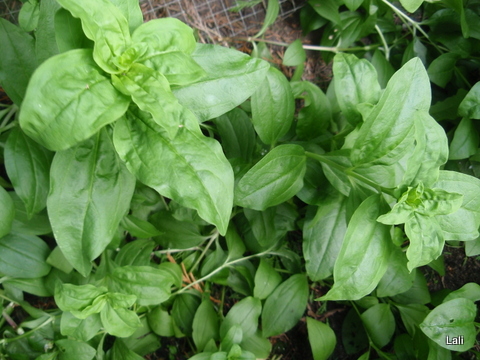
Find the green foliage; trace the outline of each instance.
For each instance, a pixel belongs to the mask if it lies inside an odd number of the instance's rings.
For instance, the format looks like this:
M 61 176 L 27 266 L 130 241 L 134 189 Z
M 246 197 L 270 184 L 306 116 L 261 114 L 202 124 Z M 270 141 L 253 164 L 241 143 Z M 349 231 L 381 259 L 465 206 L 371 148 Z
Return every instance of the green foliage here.
M 17 26 L 0 18 L 0 36 L 3 52 L 0 62 L 0 84 L 15 104 L 0 110 L 0 199 L 0 332 L 0 359 L 139 359 L 160 347 L 160 337 L 189 337 L 185 351 L 191 359 L 266 359 L 273 350 L 269 338 L 287 332 L 303 319 L 314 360 L 327 359 L 341 342 L 328 323 L 328 315 L 306 313 L 308 302 L 320 293 L 321 311 L 327 308 L 325 302 L 340 301 L 349 308 L 342 327 L 343 350 L 362 359 L 450 358 L 453 352 L 473 351 L 478 330 L 476 302 L 480 299 L 479 284 L 470 283 L 457 290 L 431 296 L 421 266 L 428 265 L 442 274 L 444 246 L 464 246 L 468 255 L 479 255 L 480 198 L 478 121 L 480 117 L 479 84 L 469 84 L 478 65 L 479 15 L 477 3 L 400 1 L 407 12 L 422 11 L 421 23 L 388 1 L 308 1 L 301 16 L 305 32 L 323 27 L 321 50 L 326 60 L 333 59 L 333 80 L 326 92 L 301 78 L 307 54 L 299 39 L 287 47 L 282 65 L 297 67 L 291 82 L 268 62 L 218 45 L 196 44 L 193 29 L 176 19 L 158 19 L 143 24 L 138 0 L 45 0 L 24 2 Z M 269 0 L 265 23 L 257 37 L 262 36 L 278 15 L 279 1 Z M 34 299 L 23 295 L 53 296 L 55 307 L 39 310 Z M 14 305 L 21 306 L 28 316 L 18 325 Z M 268 49 L 259 45 L 254 53 L 264 56 Z

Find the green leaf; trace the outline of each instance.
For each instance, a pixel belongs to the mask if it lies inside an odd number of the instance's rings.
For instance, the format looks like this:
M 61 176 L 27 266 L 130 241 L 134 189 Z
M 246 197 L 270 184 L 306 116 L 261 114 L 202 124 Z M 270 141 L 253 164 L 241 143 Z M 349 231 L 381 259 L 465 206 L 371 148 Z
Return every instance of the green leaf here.
M 193 323 L 196 312 L 201 303 L 201 299 L 197 292 L 190 293 L 183 293 L 176 296 L 173 305 L 171 313 L 176 326 L 177 326 L 183 334 L 187 335 L 191 335 L 193 330 Z
M 263 308 L 262 317 L 262 329 L 264 337 L 268 337 L 278 335 L 291 329 L 300 319 L 304 312 L 308 300 L 309 290 L 307 279 L 304 274 L 297 274 L 292 276 L 277 287 L 271 295 L 266 300 Z
M 0 18 L 0 42 L 2 45 L 2 55 L 0 58 L 0 83 L 10 99 L 19 107 L 25 95 L 29 80 L 37 65 L 35 54 L 35 42 L 32 36 L 3 18 Z
M 379 83 L 382 89 L 384 89 L 388 82 L 395 72 L 395 70 L 390 62 L 386 58 L 382 51 L 378 50 L 374 51 L 371 61 L 372 65 L 375 67 L 377 74 Z
M 403 293 L 393 296 L 392 299 L 396 302 L 404 304 L 426 304 L 431 302 L 431 298 L 430 294 L 425 277 L 421 272 L 414 269 L 415 277 L 413 286 L 410 289 Z
M 306 157 L 300 145 L 280 145 L 274 148 L 246 173 L 239 181 L 235 189 L 235 204 L 252 209 L 262 211 L 271 206 L 279 204 L 289 199 L 297 193 L 303 186 L 303 176 L 306 170 Z
M 340 23 L 339 9 L 339 5 L 336 0 L 309 0 L 308 2 L 317 13 L 321 16 L 327 19 L 333 23 L 336 24 Z
M 400 2 L 405 9 L 410 13 L 414 13 L 422 4 L 424 0 L 400 0 Z
M 296 81 L 290 83 L 295 98 L 299 98 L 304 100 L 304 106 L 299 110 L 296 126 L 296 132 L 298 137 L 302 139 L 309 140 L 317 137 L 323 134 L 330 124 L 332 118 L 332 114 L 330 102 L 326 96 L 319 87 L 308 81 Z
M 280 5 L 279 0 L 268 0 L 268 3 L 266 15 L 261 29 L 255 36 L 257 38 L 261 36 L 267 31 L 268 27 L 274 23 L 275 22 L 280 10 Z
M 107 292 L 107 288 L 102 286 L 95 286 L 90 284 L 82 285 L 65 284 L 57 283 L 55 287 L 55 302 L 62 311 L 82 311 L 87 307 L 92 305 L 93 301 L 103 295 Z
M 334 267 L 334 287 L 320 300 L 357 300 L 369 294 L 377 285 L 388 268 L 388 260 L 391 249 L 390 227 L 376 221 L 378 215 L 384 211 L 387 206 L 379 195 L 372 195 L 361 203 L 354 213 L 349 223 L 342 246 Z
M 217 314 L 210 300 L 206 299 L 201 304 L 196 311 L 192 326 L 192 337 L 196 346 L 198 352 L 203 351 L 206 345 L 211 339 L 218 340 L 219 338 L 219 323 Z
M 21 28 L 27 32 L 32 31 L 38 27 L 39 11 L 40 10 L 39 5 L 39 0 L 29 0 L 23 4 L 21 9 L 18 15 L 18 21 Z
M 116 120 L 125 113 L 130 102 L 128 98 L 115 89 L 108 78 L 104 76 L 102 70 L 96 65 L 91 56 L 91 50 L 85 49 L 77 49 L 55 56 L 46 61 L 36 70 L 31 79 L 20 114 L 20 124 L 27 135 L 49 149 L 58 151 L 66 149 L 90 137 L 104 126 Z
M 80 341 L 86 342 L 94 337 L 100 329 L 102 325 L 99 314 L 90 316 L 85 319 L 79 319 L 74 316 L 69 311 L 64 311 L 61 316 L 60 329 L 62 335 L 67 336 Z
M 124 266 L 115 268 L 109 276 L 109 288 L 116 292 L 134 295 L 137 297 L 137 303 L 140 305 L 156 305 L 166 301 L 170 297 L 171 287 L 174 282 L 173 276 L 167 271 L 161 269 L 157 269 L 149 266 Z
M 355 125 L 361 121 L 361 115 L 356 106 L 362 103 L 376 104 L 380 97 L 380 86 L 377 79 L 377 73 L 373 65 L 365 59 L 358 59 L 354 54 L 349 54 L 339 53 L 335 55 L 333 67 L 334 79 L 334 86 L 338 103 L 343 113 L 351 124 Z
M 142 220 L 128 214 L 122 221 L 122 226 L 133 236 L 140 238 L 149 238 L 160 235 L 162 232 L 149 222 Z
M 459 124 L 455 131 L 453 139 L 450 145 L 449 160 L 459 160 L 468 158 L 476 153 L 480 142 L 479 135 L 471 119 L 464 117 Z
M 121 360 L 143 360 L 144 358 L 133 351 L 124 343 L 124 341 L 117 339 L 114 344 L 110 351 L 110 359 Z
M 95 349 L 86 343 L 74 340 L 68 339 L 56 340 L 55 343 L 60 350 L 57 360 L 91 360 L 95 357 L 96 351 Z
M 287 48 L 284 55 L 283 60 L 283 65 L 288 66 L 298 66 L 302 64 L 306 61 L 306 54 L 303 48 L 301 40 L 297 39 L 290 44 Z
M 413 143 L 414 119 L 418 113 L 427 112 L 430 106 L 430 86 L 427 73 L 419 59 L 413 59 L 406 64 L 392 76 L 378 103 L 369 114 L 361 128 L 352 151 L 351 157 L 354 164 L 360 164 L 372 162 L 389 165 L 399 160 Z
M 138 27 L 143 24 L 143 16 L 142 11 L 140 7 L 140 3 L 136 0 L 110 0 L 122 13 L 128 21 L 131 34 Z
M 13 278 L 38 278 L 47 275 L 51 268 L 49 264 L 47 264 L 46 260 L 50 252 L 48 245 L 41 239 L 35 236 L 11 233 L 0 239 L 0 253 L 2 254 L 0 258 L 0 273 Z
M 242 331 L 243 337 L 248 337 L 253 335 L 256 331 L 258 327 L 258 319 L 262 311 L 261 303 L 259 299 L 252 297 L 247 297 L 238 302 L 230 309 L 222 323 L 220 329 L 220 336 L 223 340 L 229 330 L 234 326 L 238 326 Z
M 47 202 L 49 216 L 57 243 L 68 260 L 82 275 L 87 276 L 91 268 L 91 261 L 98 257 L 111 241 L 118 227 L 120 221 L 128 210 L 135 186 L 135 180 L 120 161 L 107 132 L 103 130 L 95 136 L 71 149 L 59 152 L 55 156 L 52 164 L 50 181 L 51 187 Z
M 458 108 L 458 115 L 469 118 L 474 119 L 480 119 L 480 104 L 479 100 L 480 94 L 480 82 L 477 82 L 470 90 L 460 104 Z
M 84 0 L 80 3 L 73 0 L 57 0 L 60 5 L 72 13 L 73 16 L 81 19 L 83 28 L 85 35 L 95 43 L 93 54 L 96 63 L 107 73 L 117 73 L 120 72 L 114 62 L 115 58 L 121 56 L 131 42 L 128 21 L 119 9 L 109 0 Z
M 28 218 L 24 203 L 18 196 L 15 192 L 10 192 L 9 194 L 14 203 L 15 209 L 15 217 L 12 224 L 12 232 L 21 234 L 30 235 L 43 235 L 51 233 L 52 231 L 46 209 L 45 209 L 38 214 L 33 215 L 31 219 Z
M 365 311 L 361 316 L 362 321 L 370 337 L 374 344 L 381 348 L 389 343 L 395 331 L 395 320 L 389 304 L 377 304 Z
M 107 332 L 111 335 L 119 337 L 127 337 L 133 334 L 141 325 L 140 321 L 137 314 L 133 311 L 122 308 L 114 308 L 108 302 L 101 312 L 100 315 L 103 326 Z
M 12 199 L 8 193 L 4 188 L 0 186 L 0 239 L 6 235 L 10 232 L 12 228 L 12 224 L 15 217 L 15 207 L 14 203 Z
M 157 335 L 167 337 L 174 336 L 174 331 L 172 318 L 169 313 L 160 306 L 157 306 L 151 311 L 147 315 L 148 323 L 153 332 Z
M 116 125 L 114 135 L 115 146 L 121 158 L 125 161 L 128 168 L 140 181 L 156 190 L 162 195 L 170 198 L 186 207 L 196 209 L 201 218 L 217 226 L 221 234 L 225 234 L 230 217 L 233 200 L 233 172 L 230 165 L 224 156 L 220 145 L 213 139 L 205 137 L 198 131 L 193 131 L 186 127 L 180 128 L 175 139 L 168 139 L 160 133 L 148 126 L 152 121 L 140 113 L 141 118 L 129 112 L 126 118 L 121 119 Z M 174 169 L 173 171 L 164 171 L 165 168 Z
M 56 36 L 55 17 L 56 13 L 61 7 L 56 0 L 42 0 L 40 3 L 40 8 L 38 26 L 35 36 L 35 50 L 38 64 L 42 63 L 49 58 L 59 53 L 59 51 L 56 40 Z
M 306 270 L 309 277 L 312 281 L 320 281 L 332 275 L 335 262 L 340 251 L 347 228 L 347 216 L 346 212 L 347 198 L 337 192 L 328 196 L 316 207 L 311 207 L 307 214 L 303 229 L 303 250 L 306 263 Z
M 347 354 L 353 354 L 363 350 L 368 347 L 369 340 L 364 327 L 360 318 L 354 308 L 351 308 L 348 312 L 342 325 L 342 329 L 341 334 L 342 342 Z M 366 360 L 370 359 L 367 355 Z
M 268 63 L 259 59 L 254 59 L 240 52 L 219 46 L 199 44 L 192 55 L 194 61 L 205 70 L 207 75 L 198 82 L 185 86 L 177 87 L 173 91 L 181 104 L 189 108 L 202 122 L 219 116 L 231 110 L 242 103 L 250 97 L 264 80 L 269 67 Z
M 282 281 L 281 275 L 279 275 L 271 264 L 262 258 L 261 257 L 260 263 L 256 272 L 255 277 L 255 281 L 254 294 L 255 298 L 262 300 L 266 299 L 275 289 Z
M 415 277 L 415 272 L 409 272 L 407 268 L 407 259 L 403 251 L 395 246 L 392 251 L 389 258 L 387 270 L 379 283 L 375 294 L 379 297 L 384 297 L 393 296 L 404 292 L 410 289 L 413 285 Z
M 451 300 L 440 305 L 431 311 L 420 325 L 420 329 L 431 339 L 439 345 L 447 349 L 457 351 L 467 351 L 474 345 L 476 337 L 476 332 L 474 322 L 477 312 L 477 308 L 471 299 L 459 298 Z M 462 339 L 462 343 L 451 344 L 455 337 L 462 337 L 456 339 Z
M 23 201 L 29 218 L 46 207 L 47 196 L 49 189 L 49 173 L 53 154 L 29 138 L 19 128 L 15 128 L 9 135 L 5 148 L 5 166 L 8 176 L 14 187 L 17 194 Z
M 68 274 L 73 270 L 73 266 L 70 264 L 61 251 L 61 249 L 57 246 L 56 246 L 47 259 L 47 263 L 56 268 L 64 272 L 64 273 Z
M 251 103 L 252 109 L 252 122 L 259 137 L 266 144 L 274 144 L 283 136 L 287 133 L 291 126 L 295 109 L 295 104 L 294 99 L 289 82 L 283 74 L 271 66 L 265 79 L 252 95 Z
M 76 18 L 68 11 L 62 8 L 55 12 L 54 23 L 56 44 L 58 47 L 58 51 L 61 53 L 71 50 L 81 48 L 93 48 L 93 42 L 86 37 L 83 31 L 81 21 L 80 19 Z
M 454 72 L 455 65 L 460 56 L 455 53 L 446 53 L 441 55 L 432 61 L 428 68 L 427 72 L 430 78 L 431 82 L 445 89 L 446 84 L 450 81 Z M 423 2 L 423 0 L 414 0 L 417 1 Z
M 257 359 L 266 359 L 270 354 L 272 349 L 272 345 L 269 340 L 263 337 L 262 336 L 261 330 L 257 330 L 254 335 L 247 337 L 243 338 L 240 344 L 241 348 L 254 354 Z
M 311 348 L 312 348 L 313 360 L 324 360 L 328 359 L 333 352 L 335 348 L 336 344 L 336 339 L 334 331 L 327 325 L 319 321 L 313 319 L 309 317 L 306 318 L 307 324 L 308 337 Z
M 474 302 L 476 302 L 480 300 L 480 285 L 476 283 L 467 283 L 459 289 L 451 292 L 443 299 L 443 303 L 444 303 L 457 298 L 463 298 L 468 299 Z

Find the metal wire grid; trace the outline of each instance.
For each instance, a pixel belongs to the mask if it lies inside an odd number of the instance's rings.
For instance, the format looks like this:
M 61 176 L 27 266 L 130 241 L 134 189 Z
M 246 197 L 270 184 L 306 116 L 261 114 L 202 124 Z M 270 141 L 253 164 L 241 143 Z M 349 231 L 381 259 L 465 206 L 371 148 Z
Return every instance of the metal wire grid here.
M 260 29 L 264 20 L 267 0 L 263 0 L 263 2 L 252 7 L 247 7 L 238 12 L 231 11 L 238 5 L 236 0 L 139 0 L 145 20 L 149 20 L 162 17 L 175 17 L 200 30 L 209 38 L 229 37 L 241 35 L 253 35 Z M 0 0 L 0 17 L 4 18 L 15 23 L 22 4 L 20 0 Z M 280 6 L 280 16 L 284 18 L 299 9 L 305 2 L 305 0 L 279 0 Z

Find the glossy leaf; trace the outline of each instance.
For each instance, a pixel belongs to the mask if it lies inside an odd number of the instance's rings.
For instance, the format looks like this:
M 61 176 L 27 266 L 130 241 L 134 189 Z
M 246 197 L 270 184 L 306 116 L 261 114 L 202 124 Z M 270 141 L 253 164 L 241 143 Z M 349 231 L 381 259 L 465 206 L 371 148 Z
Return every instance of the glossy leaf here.
M 227 48 L 213 45 L 198 45 L 192 56 L 194 61 L 200 65 L 206 72 L 206 77 L 195 83 L 172 90 L 180 103 L 195 113 L 200 121 L 205 121 L 219 116 L 231 110 L 242 103 L 255 92 L 256 89 L 264 80 L 270 65 L 262 60 L 249 58 L 249 56 Z
M 85 0 L 80 3 L 73 0 L 57 0 L 60 5 L 71 12 L 73 16 L 81 19 L 83 28 L 86 36 L 95 42 L 93 54 L 95 61 L 102 69 L 108 73 L 116 73 L 119 71 L 117 67 L 114 63 L 114 58 L 122 55 L 131 41 L 128 21 L 119 9 L 109 0 Z M 104 15 L 108 13 L 109 17 Z
M 356 164 L 374 162 L 388 165 L 394 163 L 400 159 L 413 142 L 412 134 L 414 130 L 414 119 L 417 113 L 427 112 L 431 102 L 428 76 L 424 67 L 419 59 L 413 59 L 406 64 L 392 76 L 378 103 L 369 114 L 361 128 L 352 151 L 352 161 Z
M 106 331 L 111 335 L 119 337 L 127 337 L 133 334 L 137 328 L 141 327 L 141 324 L 137 314 L 134 311 L 123 308 L 116 308 L 107 303 L 105 307 L 100 314 L 102 324 Z
M 198 308 L 196 312 L 193 320 L 192 329 L 192 337 L 197 348 L 197 351 L 203 351 L 207 343 L 212 339 L 218 340 L 219 336 L 219 323 L 216 312 L 210 300 L 204 300 Z
M 24 98 L 29 80 L 37 65 L 35 54 L 35 42 L 32 36 L 20 28 L 1 18 L 0 21 L 0 42 L 2 45 L 2 55 L 0 58 L 0 83 L 10 99 L 19 107 Z
M 112 239 L 122 218 L 128 210 L 136 181 L 120 161 L 114 150 L 113 145 L 106 131 L 101 131 L 99 134 L 71 149 L 57 153 L 52 163 L 50 183 L 51 187 L 47 202 L 50 220 L 56 240 L 64 255 L 75 268 L 86 277 L 92 267 L 90 262 L 99 256 Z
M 457 351 L 467 351 L 474 345 L 476 337 L 476 332 L 474 322 L 477 312 L 477 308 L 471 300 L 463 298 L 457 298 L 449 301 L 438 306 L 430 312 L 420 325 L 420 329 L 431 339 L 441 346 L 447 349 Z M 452 344 L 454 337 L 462 337 L 463 343 Z M 447 336 L 449 340 L 447 343 Z
M 478 133 L 471 119 L 467 118 L 463 118 L 455 131 L 454 136 L 450 145 L 449 160 L 459 160 L 468 158 L 476 153 L 478 149 L 480 141 Z
M 11 233 L 0 238 L 0 253 L 2 254 L 0 258 L 0 273 L 15 278 L 38 278 L 47 275 L 51 267 L 47 264 L 46 260 L 50 252 L 48 245 L 41 239 L 35 236 Z
M 12 199 L 8 193 L 4 188 L 0 186 L 0 239 L 6 235 L 10 232 L 12 228 L 12 224 L 15 217 L 15 207 L 14 203 Z
M 256 272 L 255 277 L 255 281 L 254 294 L 255 298 L 262 300 L 266 299 L 275 289 L 282 281 L 281 276 L 276 271 L 270 263 L 263 259 L 260 259 L 260 263 Z
M 344 240 L 334 267 L 334 285 L 327 294 L 319 299 L 326 300 L 357 300 L 367 295 L 375 288 L 387 269 L 388 265 L 388 258 L 391 250 L 390 227 L 376 221 L 377 217 L 387 206 L 378 195 L 372 195 L 364 201 L 357 209 L 350 220 Z
M 53 156 L 53 154 L 29 138 L 19 129 L 14 129 L 9 136 L 5 148 L 5 165 L 9 178 L 13 185 L 17 194 L 23 201 L 29 218 L 46 207 L 46 202 L 49 189 L 49 178 L 50 166 Z
M 38 27 L 39 9 L 39 0 L 28 0 L 22 7 L 18 15 L 18 21 L 21 28 L 28 32 L 32 31 Z
M 94 315 L 82 320 L 77 318 L 67 311 L 64 311 L 61 316 L 60 329 L 62 335 L 70 337 L 77 340 L 85 342 L 89 340 L 95 336 L 100 329 L 102 325 L 100 318 L 100 315 Z
M 262 211 L 271 206 L 279 204 L 287 200 L 296 194 L 303 187 L 303 176 L 306 170 L 306 159 L 303 148 L 297 145 L 279 145 L 272 150 L 246 173 L 239 181 L 235 189 L 235 204 L 252 209 Z
M 115 268 L 109 276 L 109 287 L 114 291 L 134 295 L 137 297 L 137 303 L 140 305 L 156 305 L 165 301 L 170 297 L 171 287 L 174 283 L 174 279 L 170 273 L 164 270 L 155 268 L 148 266 L 124 266 Z
M 309 342 L 312 349 L 313 359 L 316 360 L 324 360 L 328 359 L 333 352 L 335 348 L 336 344 L 336 339 L 334 331 L 327 325 L 319 321 L 313 319 L 309 317 L 306 317 Z
M 262 329 L 264 337 L 275 336 L 290 330 L 302 316 L 307 303 L 309 291 L 307 279 L 304 274 L 297 274 L 292 276 L 277 287 L 265 302 L 262 313 Z
M 196 209 L 200 217 L 217 226 L 221 234 L 225 234 L 229 221 L 233 199 L 233 172 L 230 165 L 224 156 L 220 146 L 216 141 L 186 127 L 180 128 L 175 138 L 170 140 L 147 125 L 152 121 L 144 117 L 146 124 L 133 114 L 129 113 L 126 118 L 121 119 L 115 127 L 114 138 L 115 147 L 129 169 L 140 181 L 156 190 L 162 195 L 170 198 L 186 207 Z M 176 170 L 172 171 L 165 171 L 166 168 Z
M 303 48 L 301 40 L 297 39 L 290 44 L 287 48 L 284 55 L 282 63 L 287 66 L 298 66 L 302 64 L 306 61 L 306 54 Z
M 389 304 L 377 304 L 365 311 L 361 316 L 362 321 L 368 333 L 374 344 L 381 348 L 390 342 L 395 330 L 395 320 Z
M 20 116 L 20 125 L 27 135 L 49 149 L 58 151 L 66 149 L 90 137 L 104 126 L 116 120 L 125 113 L 130 102 L 128 98 L 117 91 L 93 60 L 91 50 L 85 49 L 77 49 L 55 56 L 43 63 L 35 72 L 31 79 Z
M 55 301 L 60 309 L 64 311 L 83 311 L 86 307 L 91 306 L 95 299 L 105 294 L 109 290 L 105 287 L 101 286 L 98 287 L 90 284 L 81 285 L 65 284 L 57 283 L 55 287 Z
M 243 336 L 246 337 L 253 335 L 258 327 L 258 319 L 262 311 L 261 303 L 259 299 L 252 297 L 247 297 L 238 302 L 230 309 L 222 323 L 220 329 L 220 336 L 223 340 L 229 330 L 234 326 L 238 326 L 242 331 Z
M 162 233 L 156 227 L 149 222 L 139 219 L 128 214 L 122 221 L 122 226 L 131 234 L 136 237 L 143 238 L 149 238 L 160 235 Z
M 252 122 L 259 137 L 266 144 L 274 144 L 283 136 L 287 133 L 291 126 L 295 109 L 295 104 L 293 95 L 288 81 L 284 75 L 277 69 L 270 67 L 264 80 L 252 95 L 251 103 L 252 109 Z
M 147 314 L 148 323 L 150 327 L 154 333 L 160 336 L 169 337 L 174 335 L 173 323 L 172 318 L 169 313 L 160 306 L 156 306 L 152 311 Z

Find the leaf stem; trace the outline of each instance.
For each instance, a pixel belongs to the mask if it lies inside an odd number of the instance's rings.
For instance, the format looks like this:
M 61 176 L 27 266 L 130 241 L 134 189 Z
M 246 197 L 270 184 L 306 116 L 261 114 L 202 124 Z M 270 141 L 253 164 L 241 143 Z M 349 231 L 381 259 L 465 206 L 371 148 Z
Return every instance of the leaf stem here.
M 390 49 L 382 32 L 379 26 L 376 23 L 375 28 L 380 37 L 384 47 L 385 57 L 387 61 L 389 61 L 390 53 Z
M 214 233 L 210 236 L 209 241 L 196 261 L 192 267 L 191 266 L 190 272 L 193 272 L 199 264 L 212 244 L 219 236 L 219 233 L 217 229 L 215 229 Z

